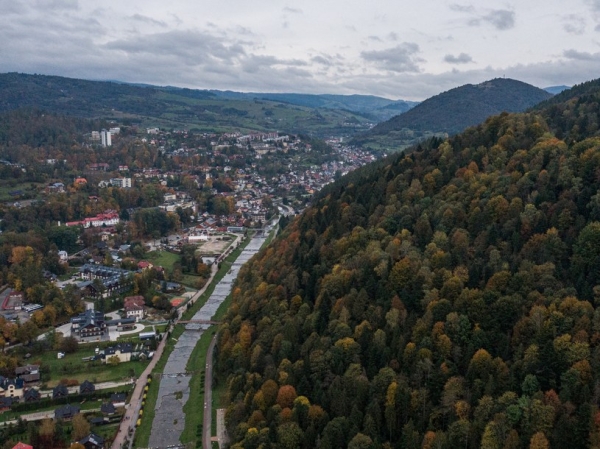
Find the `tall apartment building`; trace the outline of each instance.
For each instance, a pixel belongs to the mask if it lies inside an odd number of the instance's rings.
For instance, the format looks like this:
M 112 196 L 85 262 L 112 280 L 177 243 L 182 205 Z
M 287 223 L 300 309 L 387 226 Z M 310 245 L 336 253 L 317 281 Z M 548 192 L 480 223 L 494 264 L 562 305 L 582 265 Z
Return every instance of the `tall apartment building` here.
M 100 133 L 101 137 L 101 142 L 103 147 L 107 147 L 112 145 L 111 138 L 111 132 L 106 130 L 107 129 L 103 129 Z

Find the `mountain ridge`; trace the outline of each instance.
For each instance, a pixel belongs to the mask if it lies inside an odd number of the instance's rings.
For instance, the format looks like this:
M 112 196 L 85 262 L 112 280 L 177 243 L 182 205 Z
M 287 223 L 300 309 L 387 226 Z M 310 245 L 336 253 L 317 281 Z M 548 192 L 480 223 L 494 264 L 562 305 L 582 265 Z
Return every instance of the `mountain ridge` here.
M 363 145 L 368 145 L 372 142 L 387 136 L 405 138 L 410 144 L 428 135 L 443 134 L 454 134 L 482 122 L 488 117 L 504 111 L 509 112 L 518 112 L 523 111 L 544 100 L 551 98 L 551 94 L 543 90 L 517 80 L 501 78 L 497 78 L 477 84 L 468 84 L 451 89 L 428 99 L 406 112 L 377 125 L 370 130 L 354 138 L 353 142 Z

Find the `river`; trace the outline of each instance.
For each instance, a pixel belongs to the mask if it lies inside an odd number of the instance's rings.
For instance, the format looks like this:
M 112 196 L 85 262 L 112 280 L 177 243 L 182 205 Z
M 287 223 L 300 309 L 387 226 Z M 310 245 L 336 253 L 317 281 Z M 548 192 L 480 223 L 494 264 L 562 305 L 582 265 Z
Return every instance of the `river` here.
M 194 324 L 188 324 L 176 344 L 167 361 L 160 384 L 154 419 L 149 442 L 149 447 L 164 447 L 180 445 L 180 439 L 185 423 L 185 415 L 183 411 L 183 407 L 189 399 L 189 384 L 191 377 L 186 371 L 186 366 L 193 350 L 205 330 L 201 328 L 206 326 Z M 252 239 L 233 264 L 231 269 L 216 286 L 211 296 L 199 311 L 193 316 L 192 320 L 211 320 L 219 307 L 229 294 L 241 267 L 255 254 L 259 251 L 265 241 L 265 237 L 261 236 Z M 198 407 L 203 407 L 203 398 L 191 398 Z

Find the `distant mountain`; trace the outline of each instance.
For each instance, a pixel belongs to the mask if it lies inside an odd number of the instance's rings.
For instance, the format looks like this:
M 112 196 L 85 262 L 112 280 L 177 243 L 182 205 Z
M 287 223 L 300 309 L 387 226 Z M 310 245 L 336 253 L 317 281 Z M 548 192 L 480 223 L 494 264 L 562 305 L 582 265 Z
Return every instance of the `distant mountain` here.
M 424 137 L 436 134 L 455 134 L 471 126 L 481 123 L 488 117 L 504 111 L 509 112 L 519 112 L 553 96 L 548 92 L 517 80 L 497 78 L 477 85 L 468 84 L 437 95 L 428 99 L 406 112 L 376 126 L 363 135 L 355 137 L 354 142 L 363 145 L 390 145 L 399 147 L 411 144 Z
M 546 87 L 542 90 L 544 90 L 554 95 L 558 94 L 564 91 L 565 90 L 570 89 L 570 86 L 562 85 L 558 86 L 554 86 Z
M 306 94 L 288 93 L 245 93 L 230 91 L 209 90 L 209 92 L 220 98 L 237 99 L 259 99 L 268 100 L 313 108 L 320 108 L 342 110 L 346 110 L 364 115 L 378 122 L 388 119 L 399 113 L 405 112 L 418 104 L 418 102 L 399 100 L 396 101 L 377 96 L 363 95 Z
M 190 89 L 170 86 L 154 86 L 113 81 L 92 81 L 53 76 L 6 73 L 0 75 L 0 112 L 26 108 L 33 108 L 77 117 L 111 119 L 148 126 L 191 129 L 206 132 L 278 130 L 287 133 L 300 133 L 320 137 L 334 135 L 350 136 L 371 127 L 380 108 L 388 118 L 394 112 L 381 109 L 387 106 L 401 107 L 401 103 L 379 97 L 361 96 L 313 96 L 290 94 L 251 94 Z

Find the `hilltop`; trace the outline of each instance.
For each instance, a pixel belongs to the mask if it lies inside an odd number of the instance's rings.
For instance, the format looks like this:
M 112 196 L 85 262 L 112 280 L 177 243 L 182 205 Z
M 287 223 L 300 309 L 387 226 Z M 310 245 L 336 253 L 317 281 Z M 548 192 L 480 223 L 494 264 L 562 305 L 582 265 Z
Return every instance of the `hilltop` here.
M 366 146 L 387 146 L 398 148 L 432 135 L 450 135 L 455 134 L 471 126 L 481 123 L 488 117 L 503 112 L 520 112 L 553 96 L 548 92 L 517 80 L 498 78 L 475 85 L 469 84 L 449 90 L 424 101 L 408 111 L 379 124 L 364 134 L 355 137 L 354 142 Z
M 470 448 L 597 447 L 600 436 L 596 389 L 600 382 L 600 326 L 598 272 L 600 268 L 600 142 L 598 106 L 600 90 L 587 85 L 585 98 L 566 97 L 563 102 L 525 113 L 501 113 L 450 138 L 426 140 L 407 154 L 397 154 L 354 172 L 322 190 L 311 207 L 285 228 L 282 234 L 243 268 L 233 289 L 233 302 L 219 333 L 217 382 L 227 387 L 227 422 L 233 448 L 252 447 L 391 448 L 452 447 Z

